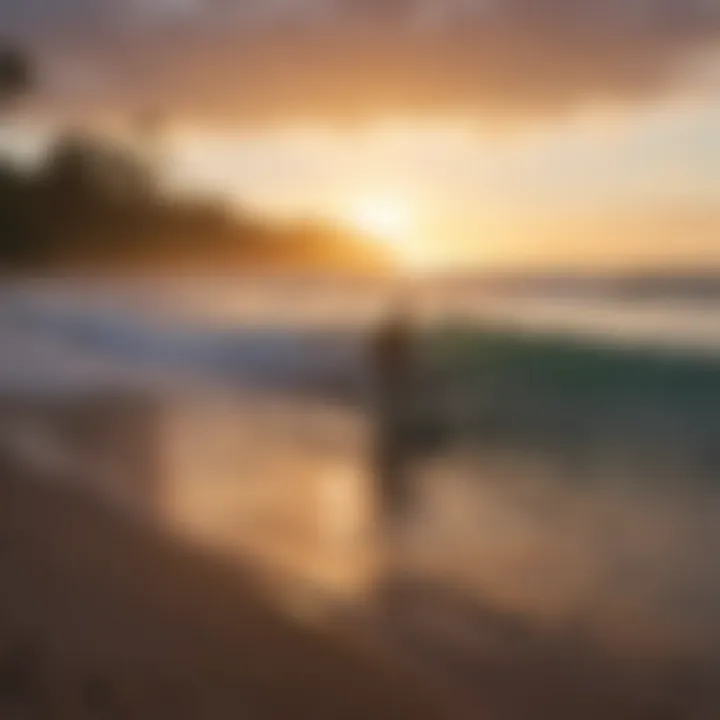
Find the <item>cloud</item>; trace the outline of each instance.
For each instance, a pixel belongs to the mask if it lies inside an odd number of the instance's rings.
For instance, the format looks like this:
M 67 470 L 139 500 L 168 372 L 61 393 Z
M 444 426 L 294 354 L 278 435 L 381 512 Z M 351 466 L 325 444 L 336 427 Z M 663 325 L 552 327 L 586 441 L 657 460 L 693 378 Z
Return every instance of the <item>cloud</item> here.
M 84 63 L 103 78 L 103 91 L 94 86 L 84 99 L 86 106 L 122 111 L 152 105 L 173 115 L 259 122 L 298 120 L 355 121 L 369 117 L 447 113 L 520 119 L 564 112 L 587 104 L 636 101 L 666 93 L 681 83 L 693 57 L 714 48 L 720 36 L 720 0 L 136 0 L 122 4 L 105 0 L 0 0 L 0 25 L 32 41 L 53 64 Z M 52 102 L 63 105 L 62 92 L 56 91 Z

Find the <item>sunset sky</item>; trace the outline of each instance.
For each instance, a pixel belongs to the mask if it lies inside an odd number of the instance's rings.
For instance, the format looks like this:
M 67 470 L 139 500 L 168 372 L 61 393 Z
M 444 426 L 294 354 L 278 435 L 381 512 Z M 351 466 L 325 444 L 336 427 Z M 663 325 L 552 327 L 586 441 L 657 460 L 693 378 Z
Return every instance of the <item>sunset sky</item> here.
M 215 190 L 270 214 L 310 214 L 377 231 L 408 263 L 420 265 L 661 266 L 720 266 L 720 0 L 125 0 L 0 0 L 0 30 L 36 55 L 41 85 L 24 106 L 24 119 L 5 124 L 2 143 L 31 150 L 52 130 L 76 122 L 118 126 L 147 111 L 164 116 L 168 127 L 162 153 L 173 184 Z

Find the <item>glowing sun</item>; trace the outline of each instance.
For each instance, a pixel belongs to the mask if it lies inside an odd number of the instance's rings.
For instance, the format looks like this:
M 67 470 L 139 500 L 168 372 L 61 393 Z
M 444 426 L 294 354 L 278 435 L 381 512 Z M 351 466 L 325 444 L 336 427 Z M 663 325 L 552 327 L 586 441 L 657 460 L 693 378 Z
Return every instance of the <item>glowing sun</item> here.
M 380 241 L 392 244 L 404 244 L 412 234 L 413 220 L 410 208 L 395 200 L 388 198 L 369 198 L 358 203 L 351 211 L 350 219 L 359 230 Z
M 350 205 L 345 213 L 346 221 L 371 241 L 387 248 L 403 266 L 413 266 L 421 263 L 421 249 L 418 242 L 418 222 L 411 205 L 397 198 L 386 196 L 373 196 L 361 199 Z

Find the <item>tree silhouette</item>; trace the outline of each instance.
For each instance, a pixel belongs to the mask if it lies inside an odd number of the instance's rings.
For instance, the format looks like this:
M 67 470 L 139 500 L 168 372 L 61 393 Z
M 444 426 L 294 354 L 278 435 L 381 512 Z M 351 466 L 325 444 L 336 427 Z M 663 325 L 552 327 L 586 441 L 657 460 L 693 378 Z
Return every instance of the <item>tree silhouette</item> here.
M 136 117 L 134 143 L 129 147 L 86 132 L 59 135 L 36 167 L 24 167 L 0 156 L 0 268 L 32 268 L 94 263 L 121 266 L 139 263 L 193 264 L 222 267 L 237 263 L 276 266 L 355 268 L 375 267 L 377 257 L 370 258 L 370 246 L 335 228 L 304 223 L 276 224 L 234 208 L 218 197 L 169 192 L 162 184 L 160 153 L 165 121 L 160 113 L 152 112 Z M 14 101 L 30 91 L 37 80 L 31 59 L 20 49 L 0 42 L 0 116 Z
M 5 104 L 28 91 L 32 87 L 34 80 L 31 64 L 27 56 L 19 49 L 9 46 L 0 46 L 0 106 Z

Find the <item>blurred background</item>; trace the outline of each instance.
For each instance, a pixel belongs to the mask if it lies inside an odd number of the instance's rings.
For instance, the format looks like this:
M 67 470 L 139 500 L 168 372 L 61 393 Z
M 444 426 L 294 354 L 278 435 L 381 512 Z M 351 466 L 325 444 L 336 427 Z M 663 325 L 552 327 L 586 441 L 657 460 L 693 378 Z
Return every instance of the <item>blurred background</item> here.
M 720 5 L 712 0 L 137 0 L 120 5 L 104 0 L 0 0 L 0 607 L 0 716 L 11 718 L 417 718 L 702 720 L 719 716 L 720 574 L 712 552 L 720 540 L 720 116 L 718 80 Z

